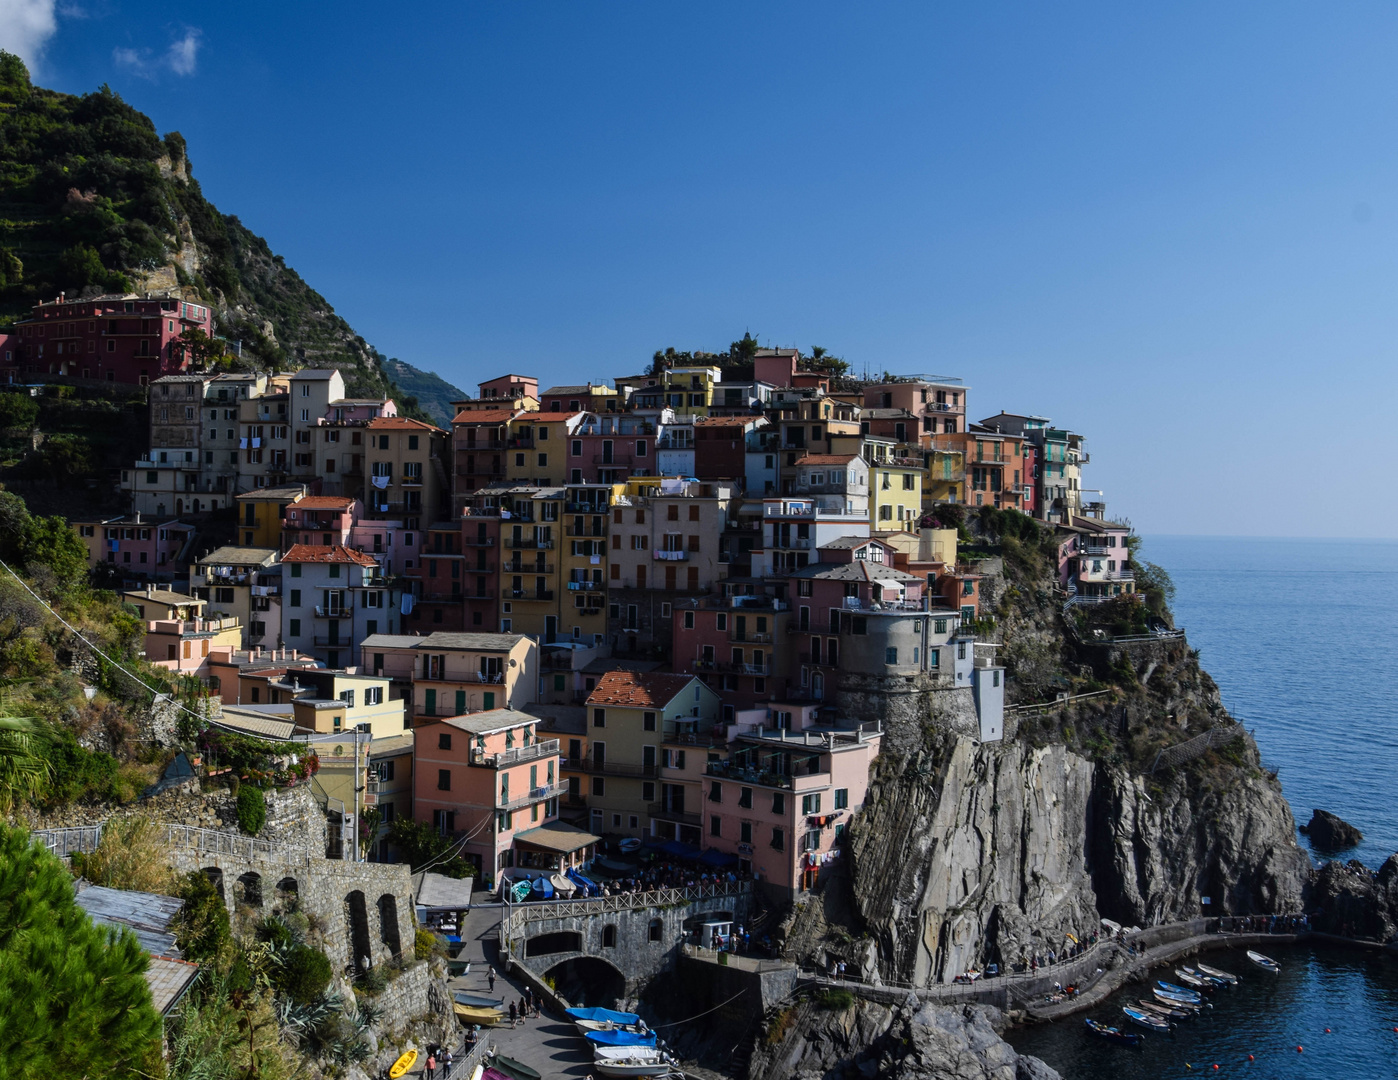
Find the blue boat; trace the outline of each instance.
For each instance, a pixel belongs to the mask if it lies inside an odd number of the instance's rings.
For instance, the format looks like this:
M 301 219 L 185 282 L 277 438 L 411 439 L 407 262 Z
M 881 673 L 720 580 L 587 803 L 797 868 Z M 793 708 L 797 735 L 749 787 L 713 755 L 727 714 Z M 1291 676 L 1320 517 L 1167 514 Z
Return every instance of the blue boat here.
M 566 1014 L 570 1019 L 596 1022 L 611 1023 L 618 1026 L 636 1025 L 641 1020 L 638 1014 L 617 1011 L 604 1008 L 568 1008 Z
M 1196 1003 L 1202 1003 L 1202 995 L 1195 991 L 1173 984 L 1158 980 L 1157 985 L 1163 990 L 1169 994 L 1189 1002 Z
M 585 1037 L 593 1044 L 604 1046 L 623 1046 L 654 1047 L 656 1043 L 656 1036 L 654 1032 L 639 1033 L 619 1030 L 590 1031 Z
M 1085 1021 L 1086 1029 L 1090 1034 L 1108 1041 L 1122 1045 L 1135 1047 L 1140 1045 L 1143 1041 L 1143 1037 L 1135 1033 L 1122 1031 L 1115 1027 L 1104 1024 L 1089 1018 Z
M 531 889 L 531 893 L 535 898 L 545 900 L 554 899 L 555 891 L 547 877 L 541 877 L 534 880 Z
M 598 896 L 601 892 L 600 886 L 584 876 L 573 868 L 569 868 L 566 872 L 568 879 L 577 884 L 586 896 Z

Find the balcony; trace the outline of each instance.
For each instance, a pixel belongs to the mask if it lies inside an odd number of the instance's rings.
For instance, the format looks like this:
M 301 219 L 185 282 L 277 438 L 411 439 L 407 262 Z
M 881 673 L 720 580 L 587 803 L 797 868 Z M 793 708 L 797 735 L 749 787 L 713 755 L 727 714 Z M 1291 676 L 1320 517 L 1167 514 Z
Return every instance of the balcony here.
M 316 618 L 329 619 L 345 619 L 352 618 L 353 605 L 332 606 L 323 606 L 317 605 L 314 610 Z
M 496 807 L 497 811 L 513 811 L 567 793 L 567 783 L 554 783 L 533 788 L 526 794 L 507 798 L 502 794 L 497 795 Z
M 496 586 L 492 583 L 487 583 L 486 585 L 473 588 L 470 592 L 463 593 L 460 598 L 462 601 L 485 600 L 492 600 L 496 597 L 497 591 Z
M 515 550 L 551 550 L 554 545 L 553 540 L 534 537 L 523 537 L 519 538 L 505 537 L 503 543 L 505 548 Z
M 569 759 L 565 767 L 595 775 L 651 779 L 658 777 L 658 765 L 643 765 L 620 763 L 608 761 L 598 762 L 592 757 L 577 759 Z
M 792 776 L 785 774 L 745 766 L 740 763 L 731 761 L 707 762 L 706 773 L 711 776 L 750 785 L 791 790 L 794 785 Z
M 495 451 L 505 448 L 506 440 L 495 439 L 479 440 L 473 441 L 467 441 L 456 446 L 458 452 L 471 453 L 481 451 Z
M 594 529 L 588 528 L 578 528 L 574 526 L 568 526 L 565 530 L 565 535 L 569 537 L 581 538 L 606 539 L 606 533 L 604 527 L 598 527 Z
M 407 487 L 419 487 L 423 485 L 424 481 L 422 474 L 406 474 L 400 478 L 400 485 Z
M 762 677 L 772 674 L 769 666 L 746 663 L 736 663 L 729 661 L 719 661 L 710 659 L 698 658 L 691 662 L 692 671 L 711 671 Z
M 650 817 L 699 827 L 702 823 L 702 815 L 698 813 L 687 812 L 682 809 L 668 807 L 661 803 L 653 803 L 648 805 L 647 810 Z
M 471 537 L 467 536 L 462 539 L 463 546 L 472 547 L 493 547 L 496 543 L 496 537 Z
M 552 601 L 556 598 L 554 590 L 548 589 L 539 590 L 507 589 L 501 591 L 504 597 L 512 600 L 525 602 L 538 601 Z
M 565 584 L 569 591 L 603 592 L 607 589 L 606 583 L 602 581 L 597 581 L 588 580 L 584 581 L 570 581 Z
M 689 552 L 682 550 L 660 550 L 658 549 L 653 551 L 653 559 L 660 561 L 687 561 Z
M 657 440 L 655 444 L 657 450 L 693 450 L 695 446 L 694 442 L 688 439 L 675 439 L 665 436 Z
M 507 440 L 506 444 L 509 449 L 531 449 L 535 446 L 532 437 L 527 438 L 521 437 L 512 437 Z
M 570 501 L 565 503 L 564 510 L 568 513 L 575 513 L 605 515 L 610 507 L 605 500 L 601 502 L 585 501 Z
M 760 632 L 741 631 L 735 629 L 729 633 L 729 640 L 738 643 L 763 643 L 770 644 L 773 640 L 773 634 L 769 632 Z
M 541 740 L 530 746 L 512 748 L 493 754 L 486 754 L 483 750 L 473 749 L 471 753 L 470 764 L 476 766 L 498 768 L 535 760 L 546 757 L 557 757 L 559 753 L 560 741 L 556 739 Z
M 502 572 L 506 574 L 523 575 L 551 575 L 554 571 L 555 567 L 553 563 L 537 563 L 529 564 L 521 562 L 510 562 L 502 565 Z
M 827 668 L 839 668 L 838 659 L 832 661 L 827 654 L 822 654 L 820 658 L 812 659 L 810 652 L 803 652 L 798 654 L 797 660 L 802 664 L 809 666 Z

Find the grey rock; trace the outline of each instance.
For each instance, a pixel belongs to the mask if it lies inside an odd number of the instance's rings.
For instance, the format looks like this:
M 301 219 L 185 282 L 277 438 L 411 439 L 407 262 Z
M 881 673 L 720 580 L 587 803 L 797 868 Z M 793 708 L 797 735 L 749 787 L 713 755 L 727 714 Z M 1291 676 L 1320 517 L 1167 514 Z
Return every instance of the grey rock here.
M 1318 850 L 1329 852 L 1338 852 L 1355 846 L 1362 841 L 1363 836 L 1360 830 L 1332 813 L 1319 809 L 1314 809 L 1312 818 L 1304 830 Z

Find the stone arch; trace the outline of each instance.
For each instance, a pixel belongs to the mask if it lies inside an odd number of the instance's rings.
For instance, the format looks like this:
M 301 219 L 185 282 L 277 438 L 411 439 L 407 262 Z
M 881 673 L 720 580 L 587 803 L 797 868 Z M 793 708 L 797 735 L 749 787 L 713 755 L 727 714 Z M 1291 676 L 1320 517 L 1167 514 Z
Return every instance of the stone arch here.
M 613 923 L 608 923 L 602 929 L 601 942 L 602 948 L 615 948 L 617 944 L 617 926 Z
M 626 995 L 626 979 L 622 972 L 612 964 L 597 957 L 584 956 L 571 958 L 548 969 L 544 976 L 568 1001 L 578 1003 L 586 1007 L 612 1007 Z
M 285 910 L 294 910 L 299 903 L 299 884 L 293 876 L 286 876 L 276 883 L 274 894 L 276 904 Z
M 538 935 L 525 941 L 525 956 L 530 957 L 569 952 L 583 952 L 582 933 L 577 931 L 560 931 Z
M 236 902 L 259 908 L 263 906 L 263 897 L 262 876 L 254 871 L 248 871 L 238 877 L 234 886 L 234 897 Z
M 226 903 L 226 898 L 224 886 L 224 874 L 221 868 L 214 866 L 202 868 L 201 872 L 206 876 L 214 887 L 220 898 Z
M 380 925 L 380 938 L 392 956 L 397 956 L 402 950 L 399 928 L 396 896 L 391 893 L 384 893 L 377 901 Z
M 366 900 L 362 891 L 354 890 L 345 896 L 344 905 L 351 967 L 358 973 L 368 966 L 372 966 L 372 950 L 369 931 Z
M 650 920 L 648 927 L 648 941 L 652 943 L 657 943 L 663 941 L 663 921 L 657 917 Z

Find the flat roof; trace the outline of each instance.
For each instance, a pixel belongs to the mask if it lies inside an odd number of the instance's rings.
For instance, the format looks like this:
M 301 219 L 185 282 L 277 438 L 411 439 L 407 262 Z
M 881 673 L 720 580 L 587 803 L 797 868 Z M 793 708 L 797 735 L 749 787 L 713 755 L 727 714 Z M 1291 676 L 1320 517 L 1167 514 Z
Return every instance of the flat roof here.
M 418 647 L 430 648 L 461 649 L 477 651 L 496 651 L 507 652 L 524 639 L 524 635 L 508 633 L 489 633 L 449 632 L 439 631 L 418 639 Z
M 96 924 L 126 926 L 134 932 L 143 949 L 149 953 L 177 957 L 181 954 L 175 943 L 176 935 L 168 929 L 170 922 L 183 906 L 184 900 L 157 894 L 88 885 L 76 893 L 76 901 Z
M 278 553 L 276 549 L 269 549 L 257 547 L 245 547 L 226 545 L 214 550 L 197 560 L 198 565 L 247 564 L 265 565 L 275 559 Z
M 445 910 L 462 910 L 470 906 L 474 879 L 468 878 L 456 879 L 428 871 L 411 875 L 415 905 L 430 909 Z
M 493 710 L 439 719 L 434 722 L 443 723 L 474 734 L 487 734 L 527 724 L 537 724 L 538 718 L 530 714 L 512 709 L 503 708 Z M 420 721 L 433 722 L 430 718 L 422 717 Z

